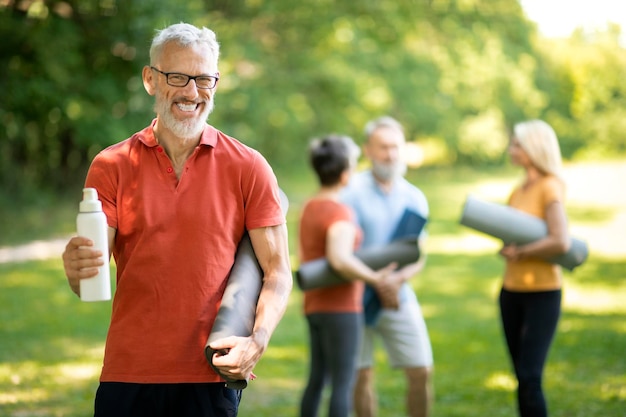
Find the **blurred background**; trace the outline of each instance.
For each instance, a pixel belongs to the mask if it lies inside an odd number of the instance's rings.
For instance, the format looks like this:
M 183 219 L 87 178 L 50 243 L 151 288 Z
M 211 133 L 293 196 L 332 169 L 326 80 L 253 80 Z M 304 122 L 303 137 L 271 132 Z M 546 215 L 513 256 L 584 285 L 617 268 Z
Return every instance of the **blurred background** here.
M 139 0 L 0 0 L 0 396 L 0 416 L 28 417 L 53 416 L 75 417 L 91 415 L 110 312 L 110 303 L 80 303 L 67 287 L 60 256 L 69 235 L 75 234 L 75 220 L 86 170 L 96 153 L 144 128 L 153 117 L 152 99 L 143 89 L 141 74 L 155 30 L 182 21 L 214 29 L 221 44 L 220 81 L 210 124 L 264 153 L 290 199 L 288 219 L 292 265 L 296 269 L 297 220 L 302 202 L 317 187 L 305 153 L 309 139 L 330 132 L 346 133 L 362 143 L 364 123 L 386 113 L 404 123 L 410 146 L 405 154 L 411 167 L 406 178 L 424 191 L 431 207 L 428 268 L 413 281 L 427 320 L 437 364 L 435 413 L 445 417 L 514 416 L 514 383 L 502 341 L 494 302 L 501 281 L 502 261 L 495 255 L 501 243 L 458 225 L 464 198 L 468 192 L 489 200 L 504 201 L 522 172 L 509 164 L 505 152 L 514 122 L 541 117 L 556 129 L 566 163 L 567 209 L 572 234 L 589 242 L 590 256 L 585 266 L 566 274 L 564 313 L 546 374 L 546 386 L 556 417 L 624 416 L 626 400 L 626 243 L 626 5 L 614 0 L 201 0 L 158 2 Z M 267 417 L 295 415 L 306 374 L 307 346 L 300 291 L 294 288 L 288 309 L 256 371 L 260 379 L 247 389 L 240 414 Z M 380 351 L 378 387 L 382 417 L 402 416 L 403 380 L 389 368 Z
M 411 153 L 412 163 L 424 166 L 485 165 L 503 164 L 510 126 L 519 120 L 542 117 L 557 130 L 565 159 L 572 161 L 626 156 L 626 57 L 623 30 L 616 19 L 622 18 L 619 2 L 606 1 L 468 0 L 365 0 L 361 1 L 301 0 L 296 5 L 288 0 L 195 0 L 157 3 L 137 0 L 0 0 L 0 205 L 14 204 L 45 192 L 56 193 L 81 184 L 89 162 L 98 151 L 125 138 L 146 125 L 152 117 L 152 98 L 145 93 L 139 74 L 148 61 L 149 43 L 156 29 L 181 20 L 215 29 L 222 47 L 220 70 L 222 74 L 211 124 L 263 152 L 279 175 L 303 168 L 303 150 L 309 138 L 327 132 L 344 132 L 361 141 L 364 122 L 380 114 L 391 114 L 405 124 L 409 140 L 416 145 Z M 602 22 L 594 11 L 604 11 Z

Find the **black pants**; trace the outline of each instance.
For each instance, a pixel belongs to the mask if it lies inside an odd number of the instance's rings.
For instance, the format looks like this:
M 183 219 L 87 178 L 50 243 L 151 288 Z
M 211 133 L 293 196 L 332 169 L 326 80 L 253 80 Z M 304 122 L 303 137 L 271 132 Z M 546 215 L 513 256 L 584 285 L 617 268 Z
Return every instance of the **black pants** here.
M 358 351 L 360 345 L 363 322 L 362 313 L 314 313 L 306 316 L 309 326 L 310 348 L 310 366 L 308 382 L 301 400 L 300 417 L 317 417 L 323 389 L 327 381 L 331 383 L 331 391 L 328 407 L 328 417 L 348 417 L 352 409 L 352 399 Z
M 241 396 L 241 391 L 226 388 L 224 383 L 194 383 L 172 384 L 145 384 L 106 382 L 102 382 L 97 390 L 95 402 L 95 417 L 236 417 Z
M 502 289 L 499 300 L 503 328 L 509 352 L 518 382 L 518 409 L 521 417 L 547 417 L 547 408 L 542 386 L 542 376 L 548 352 L 556 330 L 561 308 L 561 290 L 538 292 L 512 292 Z

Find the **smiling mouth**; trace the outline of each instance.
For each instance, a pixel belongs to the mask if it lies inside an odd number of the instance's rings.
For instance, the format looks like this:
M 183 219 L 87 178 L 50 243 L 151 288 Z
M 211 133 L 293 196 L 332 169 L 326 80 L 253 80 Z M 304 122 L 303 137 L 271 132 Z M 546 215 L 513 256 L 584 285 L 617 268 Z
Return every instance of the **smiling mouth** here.
M 197 109 L 198 105 L 197 103 L 186 104 L 180 103 L 176 103 L 176 105 L 181 111 L 186 112 L 193 112 Z

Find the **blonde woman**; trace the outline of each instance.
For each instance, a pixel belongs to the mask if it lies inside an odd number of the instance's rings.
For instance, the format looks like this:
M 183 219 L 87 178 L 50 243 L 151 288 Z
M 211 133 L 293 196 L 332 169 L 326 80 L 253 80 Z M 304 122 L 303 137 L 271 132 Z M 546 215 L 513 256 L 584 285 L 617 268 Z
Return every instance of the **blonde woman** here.
M 515 124 L 508 151 L 513 164 L 522 167 L 525 172 L 524 181 L 513 190 L 508 202 L 510 206 L 542 219 L 546 222 L 548 232 L 546 237 L 524 245 L 507 245 L 501 249 L 500 254 L 506 261 L 503 284 L 499 300 L 503 328 L 510 356 L 518 382 L 518 408 L 520 417 L 543 417 L 548 415 L 542 384 L 543 371 L 550 346 L 556 331 L 561 308 L 562 275 L 560 266 L 546 261 L 550 257 L 564 253 L 570 248 L 564 204 L 565 187 L 561 177 L 561 155 L 556 133 L 545 121 L 533 120 Z

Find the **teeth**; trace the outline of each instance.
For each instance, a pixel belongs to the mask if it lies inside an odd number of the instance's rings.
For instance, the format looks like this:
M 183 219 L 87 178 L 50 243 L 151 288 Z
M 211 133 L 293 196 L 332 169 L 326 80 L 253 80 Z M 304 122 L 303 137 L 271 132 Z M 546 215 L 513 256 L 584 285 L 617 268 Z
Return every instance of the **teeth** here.
M 196 107 L 196 104 L 190 104 L 184 105 L 186 104 L 177 103 L 178 108 L 183 111 L 188 112 L 190 112 L 195 111 Z

